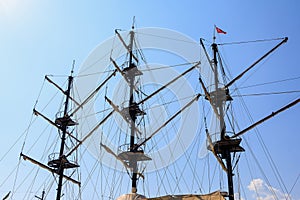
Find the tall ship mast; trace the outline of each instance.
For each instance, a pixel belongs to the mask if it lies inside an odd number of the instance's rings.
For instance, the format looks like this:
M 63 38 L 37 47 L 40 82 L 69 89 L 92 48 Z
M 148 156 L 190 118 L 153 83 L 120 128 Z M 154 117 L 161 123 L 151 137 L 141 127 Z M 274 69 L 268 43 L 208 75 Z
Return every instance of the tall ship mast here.
M 137 65 L 138 59 L 134 62 L 133 56 L 134 56 L 133 52 L 134 32 L 134 26 L 132 29 L 129 34 L 130 34 L 130 42 L 128 46 L 129 58 L 128 66 L 121 70 L 114 60 L 111 58 L 112 61 L 117 70 L 120 72 L 128 84 L 129 88 L 129 97 L 128 107 L 123 108 L 123 110 L 119 110 L 114 104 L 113 102 L 106 97 L 106 99 L 109 103 L 114 109 L 116 111 L 120 113 L 123 118 L 127 121 L 130 126 L 130 138 L 129 145 L 125 144 L 120 147 L 126 147 L 127 150 L 119 153 L 116 157 L 118 159 L 123 163 L 125 167 L 130 169 L 131 173 L 130 175 L 131 181 L 131 192 L 134 196 L 137 192 L 137 182 L 138 178 L 141 174 L 138 168 L 138 162 L 151 160 L 151 158 L 145 155 L 143 150 L 137 143 L 136 139 L 136 135 L 138 134 L 136 126 L 136 121 L 138 116 L 142 116 L 147 114 L 141 110 L 135 99 L 134 91 L 135 92 L 136 77 L 141 76 L 143 73 L 138 69 Z M 109 148 L 103 144 L 102 145 L 105 149 Z
M 241 194 L 240 173 L 239 165 L 243 156 L 251 146 L 243 135 L 274 116 L 296 105 L 300 100 L 295 98 L 287 104 L 257 120 L 247 124 L 238 122 L 243 113 L 235 118 L 234 105 L 238 101 L 236 84 L 277 49 L 287 42 L 287 38 L 276 39 L 276 44 L 250 65 L 236 75 L 229 78 L 219 49 L 222 44 L 217 44 L 215 32 L 212 43 L 201 38 L 199 43 L 186 36 L 170 30 L 150 28 L 138 29 L 133 24 L 130 31 L 115 29 L 115 36 L 106 41 L 93 51 L 82 65 L 77 75 L 73 75 L 73 68 L 70 76 L 59 84 L 53 79 L 61 79 L 59 75 L 46 76 L 40 93 L 50 95 L 50 89 L 55 91 L 46 103 L 46 107 L 40 106 L 43 99 L 40 94 L 33 111 L 34 116 L 25 135 L 21 155 L 24 160 L 30 161 L 34 164 L 23 164 L 31 170 L 16 170 L 15 183 L 12 192 L 7 194 L 12 198 L 20 199 L 18 192 L 23 185 L 27 186 L 27 192 L 22 199 L 78 199 L 131 200 L 135 199 L 164 200 L 193 200 L 198 199 L 207 200 L 240 199 L 246 194 Z M 29 139 L 29 130 L 34 130 L 36 141 Z M 24 161 L 20 159 L 17 169 L 21 168 Z M 63 100 L 58 100 L 58 94 L 63 94 Z M 43 118 L 42 123 L 35 122 L 37 118 Z M 45 129 L 41 129 L 43 123 L 48 125 Z M 50 117 L 56 111 L 54 120 Z M 291 199 L 288 193 L 284 199 Z M 58 111 L 55 105 L 60 105 Z M 41 146 L 42 141 L 47 144 Z M 32 168 L 38 166 L 37 171 Z M 272 193 L 276 198 L 276 191 Z M 45 112 L 51 113 L 45 116 Z
M 47 165 L 44 164 L 26 155 L 22 151 L 20 155 L 24 160 L 28 160 L 42 168 L 43 168 L 56 175 L 58 180 L 57 188 L 56 200 L 60 200 L 62 195 L 63 180 L 65 179 L 74 183 L 80 186 L 80 181 L 78 181 L 69 176 L 65 175 L 64 172 L 69 169 L 70 170 L 78 168 L 79 166 L 76 162 L 72 161 L 66 156 L 65 152 L 66 140 L 68 135 L 71 140 L 77 139 L 72 135 L 74 134 L 69 132 L 70 128 L 78 125 L 77 123 L 72 120 L 69 114 L 69 109 L 71 99 L 74 99 L 69 95 L 71 95 L 71 91 L 73 83 L 73 69 L 71 74 L 68 78 L 67 89 L 64 91 L 50 79 L 47 77 L 44 78 L 57 87 L 63 92 L 65 96 L 65 100 L 62 112 L 58 112 L 55 121 L 52 121 L 34 108 L 33 112 L 36 116 L 40 116 L 45 119 L 48 123 L 58 129 L 60 137 L 60 146 L 59 153 L 53 153 L 48 156 L 48 161 Z M 44 199 L 45 192 L 43 191 L 42 198 L 35 197 L 39 199 Z M 74 69 L 74 62 L 73 67 Z
M 238 137 L 245 132 L 256 126 L 258 124 L 254 124 L 245 131 L 235 134 L 233 131 L 227 132 L 227 126 L 225 121 L 226 113 L 231 103 L 226 103 L 233 101 L 232 97 L 230 95 L 229 87 L 244 75 L 248 71 L 252 68 L 267 56 L 283 44 L 287 42 L 288 38 L 284 38 L 281 42 L 265 54 L 244 71 L 235 78 L 228 83 L 222 83 L 219 78 L 220 77 L 219 72 L 223 72 L 223 76 L 225 76 L 223 66 L 218 66 L 218 63 L 222 63 L 220 59 L 221 58 L 218 51 L 218 46 L 215 41 L 216 38 L 214 34 L 213 40 L 213 44 L 211 46 L 213 54 L 213 58 L 211 60 L 211 68 L 213 76 L 212 88 L 209 92 L 200 76 L 199 80 L 205 93 L 207 99 L 211 105 L 214 112 L 216 123 L 216 127 L 217 133 L 212 134 L 219 134 L 219 139 L 214 142 L 213 143 L 210 137 L 210 134 L 206 128 L 206 130 L 209 143 L 208 149 L 214 154 L 227 175 L 228 195 L 228 200 L 234 200 L 233 171 L 232 158 L 232 154 L 234 154 L 245 151 L 243 147 L 240 146 L 242 139 Z M 202 39 L 200 40 L 201 45 L 206 52 L 205 47 Z M 289 105 L 280 111 L 280 112 L 290 107 Z M 300 102 L 298 100 L 293 103 Z M 231 133 L 234 135 L 228 135 Z M 223 77 L 223 81 L 225 80 Z M 231 124 L 233 123 L 229 121 Z

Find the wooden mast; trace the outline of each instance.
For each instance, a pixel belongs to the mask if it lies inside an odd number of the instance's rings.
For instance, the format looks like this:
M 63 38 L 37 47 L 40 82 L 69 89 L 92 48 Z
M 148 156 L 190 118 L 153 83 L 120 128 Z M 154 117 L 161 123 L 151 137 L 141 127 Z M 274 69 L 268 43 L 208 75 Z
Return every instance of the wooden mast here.
M 230 96 L 227 88 L 223 88 L 219 83 L 218 74 L 218 63 L 217 59 L 218 49 L 217 45 L 215 42 L 215 35 L 214 38 L 214 43 L 212 44 L 213 58 L 213 66 L 214 82 L 215 88 L 214 86 L 214 91 L 210 92 L 209 95 L 211 100 L 212 106 L 217 111 L 219 122 L 220 140 L 215 142 L 213 145 L 214 150 L 213 150 L 216 154 L 221 155 L 221 159 L 225 160 L 227 173 L 228 195 L 229 200 L 234 200 L 233 173 L 231 153 L 239 152 L 243 152 L 245 150 L 239 145 L 242 139 L 230 139 L 226 134 L 226 125 L 224 117 L 225 115 L 224 108 L 227 101 L 231 101 L 232 99 Z
M 71 154 L 66 155 L 64 153 L 66 137 L 67 135 L 74 139 L 78 142 L 81 142 L 68 131 L 68 127 L 78 125 L 78 123 L 74 122 L 71 117 L 68 113 L 69 105 L 69 100 L 71 100 L 78 104 L 70 95 L 71 87 L 72 89 L 73 77 L 72 75 L 73 71 L 72 69 L 71 74 L 68 78 L 68 86 L 66 91 L 63 91 L 63 94 L 66 95 L 66 99 L 64 107 L 63 116 L 57 116 L 55 122 L 52 121 L 41 113 L 40 113 L 35 109 L 33 109 L 34 114 L 41 116 L 48 122 L 52 125 L 56 127 L 61 134 L 61 142 L 60 149 L 59 153 L 53 153 L 48 156 L 48 161 L 47 165 L 44 164 L 26 155 L 21 152 L 20 155 L 25 160 L 27 160 L 39 166 L 40 167 L 45 169 L 52 173 L 56 174 L 59 176 L 57 192 L 56 196 L 56 200 L 60 200 L 62 191 L 63 179 L 65 179 L 79 185 L 79 187 L 81 183 L 79 181 L 75 180 L 69 176 L 64 175 L 64 170 L 67 169 L 76 168 L 80 166 L 75 162 L 70 161 L 66 158 Z M 44 199 L 45 192 L 43 190 L 42 197 L 35 197 L 40 199 Z M 63 90 L 52 81 L 50 83 L 54 84 L 61 90 Z M 73 66 L 74 68 L 74 61 Z
M 132 68 L 136 68 L 136 67 L 132 61 L 133 55 L 133 50 L 132 52 L 134 35 L 133 29 L 130 33 L 130 44 L 129 48 L 130 52 L 129 59 L 129 65 L 128 67 L 129 71 L 128 78 L 130 82 L 129 105 L 128 104 L 129 110 L 129 114 L 131 119 L 130 130 L 130 150 L 132 153 L 135 145 L 135 125 L 136 117 L 137 113 L 136 112 L 134 108 L 133 110 L 134 104 L 134 96 L 133 94 L 134 90 L 135 76 L 134 69 Z M 137 163 L 136 158 L 135 160 L 134 157 L 130 160 L 129 164 L 133 171 L 132 176 L 132 193 L 136 193 L 137 191 Z M 133 26 L 132 29 L 134 28 Z
M 59 156 L 59 161 L 60 161 L 58 170 L 59 178 L 57 192 L 56 200 L 60 200 L 62 188 L 62 184 L 64 171 L 64 163 L 63 159 L 64 155 L 64 150 L 66 135 L 68 125 L 70 120 L 71 120 L 69 116 L 68 115 L 68 108 L 70 93 L 71 88 L 72 84 L 73 78 L 72 76 L 69 76 L 68 81 L 68 87 L 66 93 L 66 99 L 65 104 L 63 117 L 61 118 L 62 134 L 60 151 Z
M 138 69 L 136 64 L 133 61 L 134 56 L 133 52 L 134 32 L 134 26 L 132 26 L 132 30 L 130 32 L 130 42 L 128 47 L 129 51 L 129 62 L 128 67 L 123 70 L 124 73 L 125 71 L 125 76 L 129 83 L 129 97 L 128 112 L 130 119 L 130 142 L 129 151 L 127 152 L 128 158 L 129 166 L 132 170 L 132 174 L 131 181 L 132 179 L 131 188 L 131 192 L 135 194 L 137 193 L 138 168 L 138 162 L 144 160 L 150 160 L 147 156 L 143 155 L 143 151 L 140 149 L 135 148 L 137 145 L 135 140 L 136 130 L 136 126 L 135 124 L 137 117 L 145 114 L 139 107 L 134 98 L 135 86 L 135 77 L 138 76 L 142 75 L 142 72 Z M 122 158 L 122 155 L 118 155 L 121 156 Z
M 135 195 L 137 194 L 137 185 L 138 177 L 140 174 L 138 171 L 138 162 L 151 160 L 151 158 L 144 154 L 143 149 L 137 144 L 136 137 L 136 133 L 141 133 L 136 126 L 136 120 L 138 116 L 142 116 L 147 114 L 139 108 L 139 103 L 137 103 L 134 97 L 134 92 L 138 92 L 138 91 L 135 85 L 137 76 L 141 76 L 143 73 L 138 69 L 137 64 L 138 60 L 136 56 L 134 55 L 133 50 L 134 38 L 135 34 L 134 30 L 134 26 L 132 26 L 132 30 L 129 32 L 130 36 L 130 41 L 127 46 L 125 42 L 116 29 L 116 32 L 119 38 L 127 50 L 129 54 L 128 66 L 122 70 L 113 59 L 114 58 L 110 58 L 113 64 L 116 69 L 122 76 L 125 80 L 129 86 L 129 99 L 128 106 L 120 110 L 108 97 L 105 97 L 106 101 L 110 104 L 117 113 L 121 115 L 124 120 L 129 124 L 130 130 L 130 139 L 129 144 L 124 144 L 119 148 L 126 146 L 126 150 L 121 150 L 119 154 L 115 154 L 110 148 L 103 144 L 101 145 L 106 151 L 114 156 L 118 160 L 120 160 L 125 167 L 131 170 L 131 193 Z
M 238 76 L 231 81 L 223 87 L 219 84 L 218 76 L 218 63 L 217 59 L 218 49 L 217 45 L 215 42 L 216 37 L 214 32 L 213 42 L 212 46 L 213 56 L 211 67 L 213 71 L 214 79 L 214 91 L 209 92 L 211 93 L 206 92 L 206 96 L 214 110 L 218 118 L 219 122 L 220 140 L 213 143 L 209 150 L 213 151 L 216 155 L 220 155 L 220 158 L 224 160 L 226 164 L 227 179 L 228 187 L 228 196 L 229 200 L 234 200 L 233 171 L 231 153 L 242 152 L 246 151 L 240 146 L 242 139 L 236 137 L 249 130 L 258 124 L 270 118 L 270 115 L 237 134 L 231 137 L 226 134 L 226 124 L 224 118 L 225 114 L 226 114 L 224 110 L 226 102 L 233 100 L 229 94 L 229 86 L 231 85 L 240 78 L 248 71 L 252 68 L 258 63 L 265 58 L 276 49 L 287 41 L 288 39 L 286 36 L 282 41 L 269 51 L 260 58 Z M 299 102 L 299 98 L 298 100 L 283 108 L 284 110 Z M 201 39 L 200 42 L 206 53 L 206 51 L 203 43 Z M 202 84 L 202 88 L 206 91 L 206 88 Z M 206 55 L 208 57 L 207 52 Z

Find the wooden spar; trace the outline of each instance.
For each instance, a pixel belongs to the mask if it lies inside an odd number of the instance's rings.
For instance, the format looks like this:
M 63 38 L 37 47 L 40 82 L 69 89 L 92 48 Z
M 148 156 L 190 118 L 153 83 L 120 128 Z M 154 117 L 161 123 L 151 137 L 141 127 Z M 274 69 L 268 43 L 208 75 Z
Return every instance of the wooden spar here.
M 40 197 L 36 195 L 35 194 L 35 198 L 39 199 L 40 200 L 44 200 L 45 192 L 43 189 L 42 196 Z
M 129 54 L 133 53 L 132 52 L 132 48 L 131 50 L 130 47 L 126 45 L 125 41 L 123 39 L 119 33 L 118 30 L 115 30 L 115 32 L 123 45 L 125 47 Z M 134 60 L 138 62 L 138 61 L 137 57 L 133 54 L 131 55 L 133 59 L 134 57 Z
M 113 60 L 110 56 L 110 61 L 111 61 L 118 72 L 123 76 L 124 74 L 122 70 L 120 68 L 115 61 L 116 60 Z M 126 80 L 127 82 L 127 79 Z
M 211 138 L 207 129 L 206 130 L 206 134 L 210 148 L 213 154 L 221 166 L 223 170 L 227 173 L 228 171 L 225 165 L 221 159 L 216 153 L 214 149 L 214 148 Z
M 34 164 L 35 164 L 53 173 L 58 174 L 57 170 L 51 168 L 39 162 L 32 158 L 31 158 L 28 156 L 22 153 L 21 152 L 20 156 L 23 157 L 24 160 L 28 160 Z M 81 183 L 80 182 L 75 180 L 68 176 L 64 175 L 62 176 L 67 180 L 72 182 L 80 186 Z
M 82 143 L 92 135 L 100 126 L 101 125 L 112 115 L 114 111 L 111 111 L 107 116 L 92 129 L 84 138 L 80 141 L 79 142 L 67 155 L 66 153 L 66 157 L 70 156 L 75 150 L 77 150 L 80 145 L 82 145 Z
M 57 88 L 65 95 L 66 95 L 66 91 L 65 91 L 59 86 L 49 78 L 47 77 L 49 76 L 45 76 L 45 78 L 48 82 L 52 84 Z M 70 96 L 69 99 L 71 99 L 75 104 L 79 106 L 80 105 L 75 99 Z
M 57 124 L 45 116 L 41 113 L 39 112 L 35 109 L 33 109 L 34 114 L 37 115 L 41 116 L 43 118 L 52 125 L 61 130 L 62 130 L 62 127 L 57 125 Z M 80 142 L 80 140 L 75 137 L 70 133 L 67 131 L 66 130 L 66 134 L 70 136 L 70 137 L 74 139 L 78 142 Z
M 200 64 L 200 62 L 196 62 L 198 63 L 196 64 L 184 72 L 178 76 L 176 77 L 165 85 L 160 88 L 148 96 L 144 99 L 142 100 L 138 103 L 136 104 L 139 105 L 143 103 L 149 99 L 151 98 L 158 93 L 177 80 L 181 77 L 183 76 L 194 69 L 195 68 Z
M 213 67 L 211 62 L 209 61 L 211 60 L 204 45 L 203 40 L 204 39 L 200 38 L 200 43 L 205 53 L 207 59 L 209 63 L 212 70 L 213 72 Z
M 227 88 L 237 81 L 239 79 L 247 72 L 251 69 L 256 65 L 270 54 L 280 46 L 288 41 L 288 37 L 285 37 L 282 41 L 269 51 L 266 53 L 264 55 L 251 65 L 245 70 L 236 77 L 234 79 L 224 86 L 224 88 Z
M 125 168 L 129 169 L 130 168 L 126 162 L 125 162 L 121 159 L 108 147 L 102 143 L 100 143 L 100 146 L 104 148 L 108 153 L 112 155 L 118 160 L 125 166 Z
M 118 106 L 115 105 L 109 98 L 105 96 L 105 100 L 113 107 L 114 111 L 115 111 L 120 114 L 125 121 L 129 124 L 131 123 L 129 119 L 128 121 L 128 118 L 120 111 L 122 110 L 119 110 Z M 136 131 L 140 134 L 142 134 L 142 133 L 135 125 L 134 127 L 135 131 Z
M 69 115 L 72 116 L 81 108 L 93 97 L 94 97 L 95 94 L 106 84 L 108 80 L 114 76 L 115 76 L 116 70 L 114 70 L 114 72 L 103 81 L 89 96 Z
M 199 81 L 202 87 L 202 88 L 204 91 L 206 97 L 210 103 L 214 111 L 214 112 L 218 118 L 220 118 L 220 114 L 218 112 L 216 108 L 213 104 L 213 102 L 208 91 L 207 90 L 203 81 L 201 78 L 202 77 L 199 77 Z
M 192 104 L 193 102 L 198 100 L 201 95 L 202 94 L 199 94 L 197 95 L 181 109 L 177 112 L 163 124 L 157 129 L 147 138 L 142 142 L 135 146 L 134 150 L 136 150 L 143 145 L 148 141 L 164 127 L 177 116 Z
M 236 134 L 230 137 L 231 138 L 235 138 L 242 135 L 243 134 L 252 129 L 258 125 L 269 119 L 282 112 L 291 107 L 296 105 L 296 104 L 300 102 L 300 98 L 297 99 L 289 104 L 274 112 L 273 112 L 269 115 L 256 122 L 243 130 Z
M 8 199 L 9 196 L 11 192 L 10 190 L 2 200 L 4 200 Z
M 125 75 L 125 74 L 120 68 L 116 62 L 111 58 L 110 59 L 116 69 L 123 77 L 128 84 L 129 85 L 130 85 L 130 81 L 128 79 Z M 138 94 L 139 92 L 135 85 L 132 86 L 135 88 L 133 88 Z

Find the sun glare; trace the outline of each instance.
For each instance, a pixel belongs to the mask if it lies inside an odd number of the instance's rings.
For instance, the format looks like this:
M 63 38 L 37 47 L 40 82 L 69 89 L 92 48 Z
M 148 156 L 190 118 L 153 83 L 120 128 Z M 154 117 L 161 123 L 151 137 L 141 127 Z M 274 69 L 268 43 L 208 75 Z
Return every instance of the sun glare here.
M 21 7 L 22 1 L 16 0 L 0 0 L 0 9 L 1 15 L 13 16 L 17 15 L 18 11 L 18 7 Z

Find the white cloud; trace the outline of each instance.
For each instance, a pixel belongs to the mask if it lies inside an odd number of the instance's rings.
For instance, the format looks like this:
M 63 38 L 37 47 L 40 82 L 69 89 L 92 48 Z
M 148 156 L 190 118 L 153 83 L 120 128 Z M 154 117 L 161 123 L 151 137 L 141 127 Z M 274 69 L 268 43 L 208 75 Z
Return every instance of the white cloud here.
M 253 198 L 257 200 L 282 200 L 291 199 L 291 197 L 287 194 L 283 192 L 278 189 L 271 186 L 269 186 L 261 179 L 253 179 L 247 187 L 248 187 L 249 191 L 251 191 L 253 194 Z
M 263 189 L 264 185 L 263 184 L 263 180 L 261 179 L 253 179 L 248 186 L 247 186 L 250 191 L 255 191 L 261 189 Z

